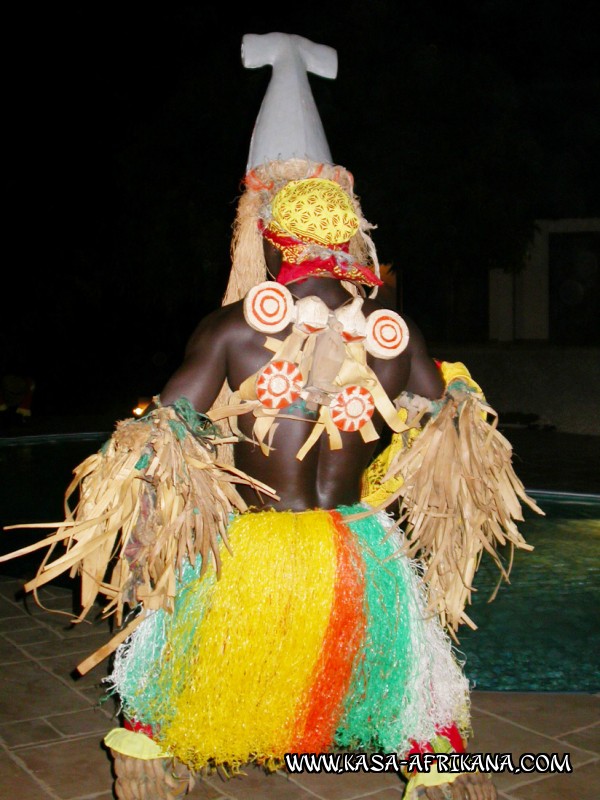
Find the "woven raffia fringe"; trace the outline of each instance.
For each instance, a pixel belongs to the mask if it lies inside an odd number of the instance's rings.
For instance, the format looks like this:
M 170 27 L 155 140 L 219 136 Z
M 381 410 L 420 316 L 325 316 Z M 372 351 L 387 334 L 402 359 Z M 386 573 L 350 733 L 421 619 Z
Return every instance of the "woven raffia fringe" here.
M 248 508 L 236 489 L 236 483 L 249 485 L 265 496 L 276 497 L 273 490 L 230 465 L 222 464 L 217 457 L 216 449 L 227 442 L 207 417 L 196 414 L 188 402 L 182 400 L 171 406 L 157 408 L 142 420 L 130 419 L 119 422 L 114 433 L 102 449 L 85 460 L 74 471 L 74 478 L 65 494 L 65 518 L 64 522 L 11 526 L 15 528 L 59 528 L 55 533 L 33 545 L 2 557 L 4 561 L 46 546 L 48 551 L 35 577 L 24 588 L 37 596 L 37 589 L 66 571 L 81 578 L 81 612 L 75 621 L 81 621 L 89 614 L 99 594 L 109 599 L 103 610 L 105 615 L 115 614 L 117 626 L 122 624 L 125 606 L 136 607 L 141 603 L 145 610 L 173 609 L 177 575 L 185 560 L 193 563 L 201 556 L 203 571 L 212 560 L 220 572 L 220 540 L 229 548 L 226 532 L 232 512 L 245 512 Z M 87 671 L 113 651 L 142 620 L 141 614 L 90 659 L 78 667 L 80 672 Z M 67 550 L 53 560 L 49 560 L 59 543 Z M 79 498 L 74 510 L 69 507 L 70 498 L 78 492 Z
M 531 550 L 514 522 L 523 520 L 521 502 L 543 515 L 538 506 L 526 493 L 512 466 L 512 447 L 497 429 L 497 414 L 478 393 L 460 392 L 447 396 L 438 415 L 428 423 L 409 449 L 402 450 L 394 460 L 384 478 L 401 477 L 404 483 L 386 502 L 386 507 L 398 499 L 400 512 L 399 523 L 405 531 L 407 555 L 421 563 L 429 594 L 430 610 L 439 614 L 442 623 L 454 638 L 460 623 L 477 628 L 464 609 L 471 602 L 472 582 L 484 551 L 490 555 L 500 571 L 500 580 L 508 581 L 515 548 Z M 506 546 L 509 554 L 508 563 L 504 564 L 498 551 L 498 546 Z
M 121 800 L 176 800 L 183 797 L 193 789 L 195 783 L 193 773 L 184 765 L 176 759 L 155 759 L 145 760 L 127 756 L 111 750 L 114 761 L 114 767 L 116 776 L 115 789 L 116 796 Z

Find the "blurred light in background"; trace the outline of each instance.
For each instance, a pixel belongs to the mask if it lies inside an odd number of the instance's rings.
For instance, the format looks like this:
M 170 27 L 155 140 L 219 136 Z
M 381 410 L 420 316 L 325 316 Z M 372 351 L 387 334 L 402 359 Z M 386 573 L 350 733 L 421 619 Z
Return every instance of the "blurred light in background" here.
M 139 397 L 137 403 L 137 405 L 133 408 L 132 412 L 135 417 L 141 417 L 144 413 L 151 402 L 151 398 L 145 397 Z

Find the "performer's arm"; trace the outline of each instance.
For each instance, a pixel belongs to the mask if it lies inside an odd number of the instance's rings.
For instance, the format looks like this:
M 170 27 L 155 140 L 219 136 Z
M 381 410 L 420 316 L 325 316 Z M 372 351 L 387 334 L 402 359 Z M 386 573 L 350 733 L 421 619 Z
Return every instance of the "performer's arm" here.
M 218 394 L 226 377 L 227 369 L 227 325 L 226 320 L 227 310 L 219 309 L 202 320 L 189 339 L 186 348 L 183 362 L 168 380 L 160 393 L 160 400 L 163 405 L 171 404 L 181 397 L 186 397 L 200 413 L 208 411 Z

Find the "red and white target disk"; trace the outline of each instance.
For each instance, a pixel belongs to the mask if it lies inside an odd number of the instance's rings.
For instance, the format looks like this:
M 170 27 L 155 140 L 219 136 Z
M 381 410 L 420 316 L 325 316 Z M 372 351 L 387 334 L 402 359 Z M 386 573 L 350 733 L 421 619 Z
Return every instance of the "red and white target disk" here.
M 378 358 L 389 359 L 396 357 L 407 347 L 409 339 L 408 327 L 402 317 L 395 312 L 387 309 L 381 309 L 371 313 L 367 319 L 367 331 L 365 345 L 368 352 Z
M 256 381 L 256 396 L 264 407 L 275 409 L 284 408 L 299 399 L 303 383 L 300 369 L 292 361 L 272 361 L 264 367 L 259 374 Z
M 333 422 L 340 430 L 348 432 L 357 431 L 369 421 L 374 411 L 374 401 L 370 392 L 366 389 L 357 385 L 347 387 L 334 398 L 330 406 L 330 411 Z
M 244 315 L 247 322 L 252 328 L 260 332 L 275 333 L 284 329 L 292 320 L 294 316 L 294 302 L 290 291 L 284 286 L 274 281 L 265 281 L 252 288 L 244 298 Z

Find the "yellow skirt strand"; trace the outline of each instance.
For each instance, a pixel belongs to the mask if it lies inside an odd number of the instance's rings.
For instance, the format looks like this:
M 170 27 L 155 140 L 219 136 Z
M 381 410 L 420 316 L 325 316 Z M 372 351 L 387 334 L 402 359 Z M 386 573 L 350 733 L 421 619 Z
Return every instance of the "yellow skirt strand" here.
M 223 591 L 214 594 L 214 601 L 192 640 L 191 648 L 180 666 L 186 673 L 184 690 L 177 699 L 171 720 L 159 733 L 163 746 L 192 768 L 200 768 L 218 753 L 221 759 L 234 767 L 248 761 L 248 753 L 259 753 L 262 761 L 282 753 L 281 742 L 292 736 L 300 698 L 306 697 L 320 653 L 334 597 L 336 558 L 331 518 L 327 512 L 277 513 L 275 536 L 271 513 L 238 517 L 230 528 L 229 535 L 235 557 L 223 554 L 221 581 Z M 264 574 L 257 581 L 256 569 Z M 193 627 L 196 620 L 189 619 L 188 624 Z

